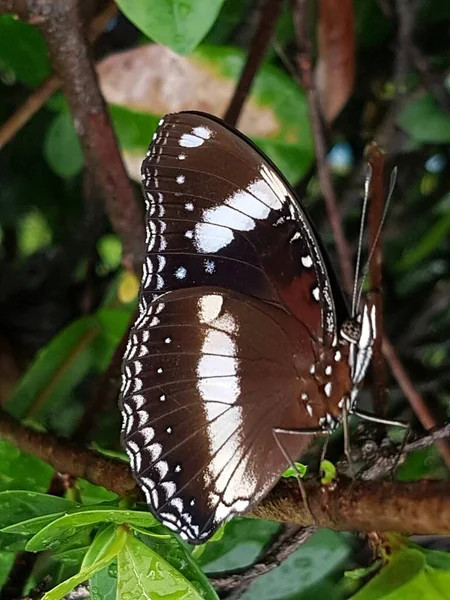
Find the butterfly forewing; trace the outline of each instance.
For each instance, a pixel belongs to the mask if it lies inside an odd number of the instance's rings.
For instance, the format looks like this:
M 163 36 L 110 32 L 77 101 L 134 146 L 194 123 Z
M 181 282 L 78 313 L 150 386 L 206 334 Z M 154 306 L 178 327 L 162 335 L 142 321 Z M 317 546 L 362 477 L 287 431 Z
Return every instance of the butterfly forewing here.
M 290 312 L 307 324 L 313 335 L 322 338 L 324 333 L 334 336 L 336 328 L 336 317 L 332 295 L 340 294 L 340 289 L 332 290 L 319 242 L 306 215 L 299 206 L 288 184 L 276 169 L 246 140 L 216 120 L 198 113 L 181 113 L 165 117 L 160 124 L 142 168 L 143 186 L 148 208 L 147 221 L 147 254 L 144 266 L 143 293 L 149 300 L 166 291 L 193 286 L 216 285 L 287 306 Z

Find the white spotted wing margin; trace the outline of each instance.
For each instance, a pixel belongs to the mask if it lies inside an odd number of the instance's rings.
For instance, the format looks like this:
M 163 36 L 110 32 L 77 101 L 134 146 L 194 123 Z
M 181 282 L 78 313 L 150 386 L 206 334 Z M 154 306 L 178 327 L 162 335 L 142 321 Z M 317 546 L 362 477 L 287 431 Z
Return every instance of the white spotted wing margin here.
M 184 112 L 168 115 L 161 120 L 142 166 L 142 185 L 147 208 L 146 225 L 146 256 L 143 266 L 142 293 L 149 302 L 168 291 L 191 287 L 216 286 L 250 295 L 261 300 L 282 305 L 299 320 L 306 324 L 314 338 L 332 340 L 342 323 L 348 316 L 346 306 L 325 252 L 311 222 L 288 183 L 275 166 L 245 137 L 219 120 L 201 113 Z
M 312 428 L 317 425 L 301 403 L 293 402 L 298 386 L 298 375 L 291 357 L 306 351 L 295 342 L 306 335 L 304 327 L 284 311 L 272 305 L 227 290 L 209 287 L 168 292 L 150 305 L 141 297 L 140 314 L 131 332 L 124 359 L 121 404 L 123 419 L 122 441 L 130 459 L 133 475 L 145 494 L 150 509 L 164 524 L 192 543 L 203 543 L 232 515 L 247 511 L 273 487 L 289 463 L 274 442 L 273 433 L 274 428 L 287 428 L 299 420 Z M 305 451 L 313 436 L 290 436 L 283 445 L 289 456 L 298 457 Z M 311 355 L 302 358 L 309 364 Z

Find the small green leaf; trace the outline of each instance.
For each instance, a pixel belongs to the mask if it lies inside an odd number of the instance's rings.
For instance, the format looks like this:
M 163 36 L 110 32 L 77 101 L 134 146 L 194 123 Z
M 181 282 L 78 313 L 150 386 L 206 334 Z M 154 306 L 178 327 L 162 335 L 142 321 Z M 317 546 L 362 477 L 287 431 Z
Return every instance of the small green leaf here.
M 350 571 L 346 571 L 344 574 L 346 578 L 357 580 L 365 578 L 369 575 L 379 570 L 382 564 L 382 559 L 377 559 L 372 564 L 367 567 L 363 568 L 357 568 Z
M 116 3 L 129 20 L 135 24 L 143 33 L 153 40 L 170 48 L 180 54 L 189 54 L 200 42 L 211 28 L 219 12 L 224 0 L 161 0 L 157 2 L 148 2 L 148 0 L 116 0 Z
M 450 117 L 435 101 L 430 94 L 428 94 L 412 100 L 404 107 L 399 116 L 398 121 L 399 126 L 407 132 L 414 140 L 424 143 L 448 143 L 450 140 Z
M 169 600 L 181 600 L 187 598 L 191 600 L 201 600 L 202 596 L 196 588 L 178 571 L 145 544 L 132 535 L 129 535 L 124 547 L 118 556 L 118 567 L 117 598 L 125 600 L 140 600 L 147 598 L 163 597 Z
M 291 466 L 282 474 L 282 477 L 287 478 L 297 478 L 298 476 L 303 477 L 304 477 L 307 471 L 307 466 L 303 464 L 298 462 L 294 462 L 295 468 Z
M 351 600 L 378 600 L 387 597 L 391 600 L 397 600 L 416 597 L 408 595 L 405 591 L 405 586 L 418 576 L 425 567 L 425 556 L 420 552 L 413 549 L 407 549 L 397 553 L 387 565 L 366 585 L 353 596 Z
M 122 245 L 117 235 L 111 234 L 107 234 L 100 238 L 97 243 L 97 250 L 106 272 L 114 271 L 118 269 L 121 263 L 122 253 Z
M 56 550 L 64 540 L 71 536 L 76 535 L 77 529 L 91 526 L 98 523 L 133 524 L 144 527 L 150 527 L 154 526 L 158 523 L 151 513 L 138 511 L 123 510 L 110 506 L 107 508 L 102 507 L 96 508 L 92 507 L 61 517 L 38 532 L 27 544 L 27 550 L 33 552 L 48 550 Z
M 59 600 L 75 588 L 76 586 L 90 578 L 98 571 L 108 566 L 121 551 L 125 544 L 128 536 L 126 531 L 121 528 L 117 528 L 114 542 L 110 547 L 108 553 L 104 555 L 102 559 L 96 562 L 89 567 L 79 572 L 79 573 L 63 582 L 47 593 L 43 596 L 42 600 Z
M 51 74 L 51 65 L 44 39 L 36 27 L 10 15 L 0 15 L 0 62 L 13 71 L 16 78 L 26 84 L 34 87 L 39 85 Z
M 333 482 L 336 477 L 336 469 L 333 463 L 327 460 L 323 460 L 321 463 L 320 468 L 323 475 L 321 479 L 321 485 L 328 485 Z
M 74 502 L 58 497 L 46 494 L 28 491 L 16 490 L 18 491 L 5 491 L 0 493 L 0 529 L 28 521 L 46 515 L 52 515 L 56 513 L 63 513 L 75 509 L 77 506 Z
M 83 570 L 102 559 L 108 552 L 111 546 L 115 542 L 116 532 L 116 527 L 114 524 L 110 524 L 105 528 L 98 532 L 85 555 L 83 561 L 81 568 Z
M 18 230 L 18 244 L 21 256 L 25 257 L 34 253 L 38 250 L 50 245 L 52 240 L 52 232 L 43 214 L 37 210 L 33 210 L 22 217 L 20 221 Z
M 67 112 L 61 112 L 55 116 L 47 132 L 44 142 L 44 155 L 49 165 L 56 174 L 65 179 L 73 177 L 81 171 L 84 163 L 84 158 L 79 139 L 75 131 L 72 119 L 71 114 Z
M 49 344 L 39 351 L 31 366 L 23 377 L 6 405 L 9 411 L 17 418 L 22 418 L 31 411 L 35 414 L 41 415 L 44 410 L 62 397 L 67 396 L 74 387 L 80 383 L 92 366 L 94 359 L 92 343 L 101 330 L 95 317 L 87 316 L 79 319 L 70 325 L 53 338 Z

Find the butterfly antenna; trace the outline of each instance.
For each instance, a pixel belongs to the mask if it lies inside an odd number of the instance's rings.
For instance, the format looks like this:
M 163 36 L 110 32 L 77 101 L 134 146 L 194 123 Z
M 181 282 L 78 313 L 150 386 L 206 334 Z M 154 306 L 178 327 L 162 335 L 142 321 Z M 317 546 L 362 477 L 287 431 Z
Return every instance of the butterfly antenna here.
M 358 306 L 360 302 L 362 294 L 363 286 L 368 273 L 370 263 L 374 253 L 379 238 L 385 221 L 394 190 L 397 178 L 398 171 L 397 167 L 394 167 L 391 173 L 390 179 L 389 190 L 383 213 L 382 218 L 380 223 L 367 260 L 362 272 L 360 284 L 359 291 L 357 295 L 357 300 L 355 306 Z
M 369 192 L 372 175 L 372 169 L 371 165 L 367 165 L 367 172 L 364 185 L 364 197 L 361 215 L 359 236 L 358 241 L 356 262 L 355 271 L 354 284 L 352 296 L 351 312 L 351 316 L 354 317 L 356 313 L 356 308 L 359 304 L 358 283 L 360 277 L 359 273 L 360 269 L 362 248 L 364 231 L 367 208 L 369 197 Z

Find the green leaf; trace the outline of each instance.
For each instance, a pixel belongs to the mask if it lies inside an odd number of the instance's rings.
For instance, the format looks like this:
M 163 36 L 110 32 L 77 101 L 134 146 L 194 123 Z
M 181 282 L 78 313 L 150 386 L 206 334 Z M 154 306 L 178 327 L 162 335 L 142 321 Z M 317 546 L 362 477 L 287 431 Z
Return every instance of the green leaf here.
M 148 0 L 116 0 L 116 3 L 129 20 L 135 24 L 145 35 L 157 42 L 170 48 L 180 54 L 189 54 L 200 42 L 211 28 L 219 12 L 224 0 L 161 0 L 157 2 L 148 2 Z
M 79 478 L 76 483 L 76 487 L 79 493 L 82 503 L 86 505 L 98 504 L 107 501 L 113 501 L 119 497 L 114 493 L 101 486 L 94 485 L 86 480 Z
M 118 556 L 118 567 L 117 598 L 125 600 L 140 600 L 147 598 L 163 597 L 167 600 L 175 600 L 188 598 L 194 600 L 201 600 L 202 596 L 192 584 L 178 571 L 141 541 L 132 535 L 129 535 L 124 547 Z
M 90 578 L 98 571 L 108 566 L 121 551 L 125 544 L 128 536 L 125 530 L 119 527 L 116 531 L 115 539 L 108 552 L 103 558 L 93 564 L 89 567 L 79 572 L 79 573 L 63 582 L 43 596 L 42 600 L 59 600 L 75 588 L 76 586 Z
M 323 460 L 321 463 L 320 468 L 323 475 L 321 479 L 321 485 L 327 485 L 333 482 L 336 477 L 336 468 L 333 463 L 327 460 Z
M 52 232 L 43 214 L 37 210 L 32 210 L 21 218 L 19 225 L 18 240 L 19 251 L 21 256 L 28 256 L 45 247 L 50 246 L 52 239 Z
M 438 216 L 440 217 L 434 223 L 430 223 L 426 228 L 424 235 L 415 243 L 413 247 L 407 248 L 407 250 L 397 265 L 398 269 L 407 270 L 412 269 L 416 264 L 425 260 L 433 253 L 440 249 L 450 233 L 450 213 Z
M 408 102 L 399 115 L 398 122 L 399 126 L 407 132 L 414 140 L 424 143 L 445 143 L 450 141 L 450 117 L 435 101 L 429 94 L 419 97 Z
M 99 334 L 101 330 L 95 317 L 87 316 L 79 319 L 70 325 L 53 338 L 50 343 L 38 353 L 29 369 L 20 381 L 15 391 L 6 404 L 7 409 L 17 418 L 22 418 L 31 411 L 41 415 L 46 407 L 66 396 L 82 381 L 90 369 L 94 359 L 92 342 Z
M 200 556 L 196 557 L 203 570 L 209 573 L 216 573 L 236 570 L 253 563 L 261 553 L 279 529 L 280 525 L 274 522 L 236 517 L 226 524 L 221 539 L 214 541 L 210 540 L 201 546 L 204 550 Z
M 9 525 L 2 528 L 1 532 L 3 533 L 14 534 L 24 536 L 31 537 L 48 525 L 52 523 L 64 515 L 64 512 L 58 512 L 47 515 L 44 515 Z
M 117 596 L 117 562 L 113 561 L 106 567 L 96 572 L 91 578 L 89 584 L 91 595 L 91 600 L 116 600 Z
M 115 271 L 120 267 L 122 255 L 122 245 L 120 240 L 117 235 L 111 234 L 107 234 L 100 238 L 97 243 L 97 250 L 106 272 Z
M 90 546 L 84 557 L 81 569 L 86 569 L 99 560 L 101 560 L 109 551 L 115 540 L 116 532 L 116 525 L 111 524 L 97 533 L 97 534 Z
M 56 550 L 64 540 L 77 534 L 77 529 L 91 526 L 98 523 L 133 524 L 144 527 L 150 527 L 154 526 L 158 523 L 151 513 L 138 511 L 124 510 L 110 506 L 107 508 L 101 507 L 97 508 L 91 507 L 61 517 L 38 532 L 28 543 L 26 547 L 28 551 L 34 552 L 46 550 Z
M 289 467 L 282 475 L 282 477 L 287 478 L 297 478 L 298 476 L 303 477 L 304 477 L 307 471 L 307 466 L 303 464 L 298 462 L 294 462 L 295 468 L 294 470 L 294 467 Z
M 284 598 L 340 598 L 335 589 L 332 595 L 321 593 L 312 594 L 310 591 L 313 586 L 320 586 L 328 576 L 340 568 L 348 557 L 350 552 L 350 546 L 346 536 L 324 529 L 313 535 L 308 541 L 289 557 L 277 568 L 255 580 L 243 597 L 247 600 L 272 600 Z
M 350 579 L 357 580 L 365 578 L 369 575 L 375 572 L 380 569 L 382 563 L 381 559 L 377 559 L 372 564 L 367 567 L 353 569 L 350 571 L 346 571 L 344 575 Z
M 406 549 L 394 556 L 387 566 L 382 569 L 373 579 L 353 596 L 351 600 L 379 600 L 385 598 L 391 600 L 398 600 L 406 598 L 413 598 L 418 596 L 408 594 L 405 589 L 408 583 L 415 579 L 425 567 L 425 556 L 420 552 L 413 549 Z
M 66 512 L 77 507 L 75 503 L 60 497 L 34 492 L 18 490 L 16 491 L 5 491 L 0 493 L 0 529 L 13 525 L 28 521 L 40 516 Z
M 96 313 L 95 318 L 100 328 L 100 333 L 93 342 L 95 368 L 101 372 L 107 368 L 118 345 L 129 326 L 132 313 L 128 308 L 114 309 L 103 308 Z
M 65 179 L 73 177 L 81 171 L 84 163 L 84 158 L 79 139 L 75 131 L 71 115 L 69 112 L 61 112 L 55 116 L 47 132 L 44 142 L 44 155 L 50 167 L 56 174 Z
M 1 589 L 7 578 L 9 574 L 11 568 L 14 562 L 15 556 L 14 552 L 0 552 L 0 589 Z
M 155 553 L 162 557 L 177 571 L 197 589 L 205 600 L 218 600 L 217 595 L 209 580 L 199 566 L 197 561 L 193 559 L 185 544 L 181 542 L 175 535 L 162 525 L 155 527 L 151 533 L 156 532 L 157 536 L 146 533 L 141 535 L 141 528 L 137 528 L 133 525 L 133 530 L 138 532 L 137 537 Z
M 23 453 L 14 446 L 0 439 L 0 491 L 7 490 L 30 490 L 39 492 L 43 492 L 47 489 L 54 471 L 48 464 L 36 458 Z
M 33 87 L 41 84 L 51 73 L 51 65 L 44 40 L 37 28 L 18 19 L 10 15 L 0 15 L 0 62 L 13 71 L 16 78 L 22 82 Z

